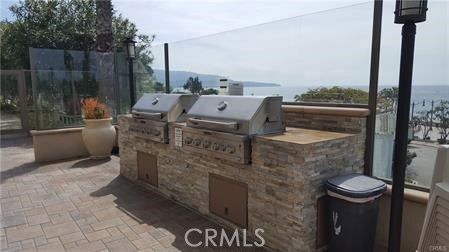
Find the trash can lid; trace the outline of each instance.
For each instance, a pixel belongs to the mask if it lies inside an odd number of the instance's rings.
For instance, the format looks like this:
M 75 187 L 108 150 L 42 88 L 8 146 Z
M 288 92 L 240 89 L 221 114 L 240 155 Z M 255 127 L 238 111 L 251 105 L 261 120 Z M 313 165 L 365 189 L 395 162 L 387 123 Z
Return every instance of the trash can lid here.
M 333 177 L 327 180 L 326 184 L 326 188 L 330 191 L 340 195 L 352 198 L 363 198 L 375 196 L 379 195 L 385 192 L 387 188 L 386 184 L 383 181 L 376 179 L 360 174 L 349 174 L 345 175 Z

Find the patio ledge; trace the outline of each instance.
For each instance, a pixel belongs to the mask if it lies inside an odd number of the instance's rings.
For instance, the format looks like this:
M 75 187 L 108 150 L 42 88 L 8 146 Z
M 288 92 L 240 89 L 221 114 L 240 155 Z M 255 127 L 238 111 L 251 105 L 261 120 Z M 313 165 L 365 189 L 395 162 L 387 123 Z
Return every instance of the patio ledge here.
M 330 107 L 310 106 L 296 105 L 282 105 L 284 112 L 297 113 L 311 114 L 326 115 L 335 116 L 358 117 L 367 117 L 370 113 L 369 109 L 359 108 L 352 108 Z
M 406 188 L 404 190 L 404 199 L 408 201 L 415 202 L 421 204 L 427 205 L 427 204 L 429 200 L 429 194 L 430 193 L 417 190 Z M 387 190 L 386 195 L 391 196 L 392 185 L 387 185 Z
M 31 135 L 35 136 L 42 135 L 46 135 L 61 134 L 78 132 L 82 131 L 83 127 L 78 127 L 74 128 L 66 128 L 58 129 L 40 130 L 32 130 L 30 131 Z

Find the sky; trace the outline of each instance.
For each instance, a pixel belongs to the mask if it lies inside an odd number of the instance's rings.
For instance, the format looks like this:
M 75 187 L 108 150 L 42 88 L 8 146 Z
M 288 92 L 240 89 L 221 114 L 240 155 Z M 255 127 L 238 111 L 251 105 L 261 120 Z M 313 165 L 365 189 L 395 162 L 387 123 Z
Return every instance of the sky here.
M 185 0 L 146 1 L 138 0 L 113 0 L 114 8 L 136 24 L 140 32 L 156 35 L 153 52 L 155 58 L 153 67 L 163 69 L 163 52 L 162 43 L 169 43 L 170 53 L 170 69 L 225 76 L 235 80 L 247 80 L 273 83 L 290 86 L 345 85 L 368 85 L 369 79 L 373 1 L 315 0 Z M 448 2 L 434 0 L 429 2 L 428 22 L 418 25 L 415 59 L 414 85 L 449 85 L 449 31 L 448 24 L 449 6 Z M 394 1 L 386 0 L 384 6 L 384 18 L 379 85 L 395 85 L 398 81 L 400 53 L 400 26 L 393 23 Z
M 112 0 L 115 10 L 136 24 L 140 33 L 157 35 L 153 46 L 154 61 L 153 68 L 163 69 L 163 56 L 162 43 L 169 43 L 170 51 L 170 70 L 188 71 L 225 76 L 235 80 L 246 80 L 268 82 L 291 86 L 298 85 L 305 86 L 328 85 L 368 85 L 369 79 L 373 1 L 313 0 L 180 0 Z M 414 85 L 449 85 L 449 26 L 449 1 L 429 1 L 428 21 L 418 25 L 415 58 Z M 384 10 L 380 74 L 379 81 L 380 85 L 394 85 L 398 80 L 400 48 L 400 26 L 393 23 L 394 1 L 385 1 Z M 2 19 L 11 18 L 6 8 L 16 0 L 0 0 Z
M 360 3 L 362 1 L 354 1 L 332 0 L 323 1 L 311 0 L 306 1 L 280 0 L 197 0 L 175 0 L 155 1 L 133 0 L 113 0 L 114 8 L 135 23 L 142 33 L 149 33 L 156 34 L 155 44 L 178 41 L 240 28 L 315 12 L 345 6 L 356 3 Z

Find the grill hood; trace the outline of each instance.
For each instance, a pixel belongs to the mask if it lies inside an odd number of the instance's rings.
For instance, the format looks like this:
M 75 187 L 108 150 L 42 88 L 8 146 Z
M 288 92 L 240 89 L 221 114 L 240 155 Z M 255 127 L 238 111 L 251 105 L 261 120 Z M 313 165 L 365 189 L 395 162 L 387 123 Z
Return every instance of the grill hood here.
M 282 110 L 282 96 L 221 96 L 211 95 L 209 96 L 201 96 L 188 112 L 187 117 L 187 126 L 248 135 L 260 135 L 281 132 L 285 130 L 284 116 Z
M 182 118 L 192 106 L 198 98 L 198 95 L 180 94 L 161 94 L 155 93 L 153 94 L 144 94 L 132 108 L 132 114 L 137 118 L 142 118 L 169 122 L 173 122 L 182 120 Z

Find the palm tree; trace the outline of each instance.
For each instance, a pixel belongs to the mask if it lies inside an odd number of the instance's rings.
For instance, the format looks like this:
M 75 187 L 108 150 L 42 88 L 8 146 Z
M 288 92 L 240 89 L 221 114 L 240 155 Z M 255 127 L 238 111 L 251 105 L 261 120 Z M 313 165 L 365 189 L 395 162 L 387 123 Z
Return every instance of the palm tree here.
M 112 21 L 112 5 L 111 0 L 96 0 L 96 50 L 99 52 L 112 52 L 113 46 Z
M 113 9 L 111 0 L 95 0 L 96 6 L 96 72 L 97 80 L 99 83 L 99 98 L 108 105 L 111 115 L 115 115 L 115 106 L 114 101 L 115 96 L 113 82 L 114 84 L 114 64 L 113 45 L 112 22 L 112 15 Z

